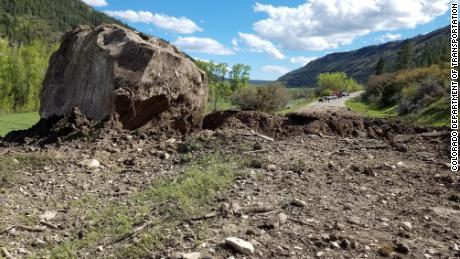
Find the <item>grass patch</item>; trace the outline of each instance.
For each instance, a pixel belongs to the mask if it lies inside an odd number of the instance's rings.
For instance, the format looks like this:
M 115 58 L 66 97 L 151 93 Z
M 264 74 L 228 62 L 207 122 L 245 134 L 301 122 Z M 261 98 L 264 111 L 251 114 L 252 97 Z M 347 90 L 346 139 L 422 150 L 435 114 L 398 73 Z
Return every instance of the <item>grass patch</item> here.
M 29 128 L 38 122 L 40 118 L 39 114 L 36 112 L 32 112 L 28 113 L 14 113 L 0 114 L 0 136 L 4 136 L 5 135 L 11 131 L 16 130 L 21 130 Z
M 352 111 L 360 113 L 367 117 L 382 118 L 396 117 L 398 115 L 397 110 L 397 106 L 394 106 L 386 108 L 379 108 L 373 105 L 362 102 L 359 97 L 357 97 L 346 101 L 345 103 L 346 107 L 350 108 Z
M 80 215 L 86 211 L 86 222 L 93 222 L 93 224 L 82 227 L 78 234 L 74 236 L 69 240 L 55 247 L 50 247 L 52 258 L 77 258 L 86 253 L 97 254 L 97 246 L 101 245 L 106 246 L 111 245 L 116 258 L 144 258 L 152 251 L 176 244 L 183 234 L 177 232 L 178 225 L 187 219 L 196 215 L 203 215 L 208 211 L 215 196 L 218 192 L 223 191 L 233 182 L 235 176 L 234 171 L 236 164 L 233 160 L 214 155 L 203 158 L 189 165 L 180 177 L 166 180 L 160 180 L 145 191 L 131 194 L 126 204 L 115 203 L 103 204 L 96 200 L 88 199 L 88 204 L 78 203 L 78 208 L 73 208 L 75 215 Z M 124 242 L 127 237 L 134 237 L 137 242 Z M 141 231 L 136 231 L 140 226 L 144 226 Z
M 220 100 L 217 104 L 216 110 L 218 111 L 227 110 L 235 107 L 230 101 L 224 100 Z M 214 108 L 213 104 L 209 102 L 207 102 L 205 110 L 205 114 L 208 114 L 214 112 L 213 108 Z
M 7 188 L 14 186 L 22 181 L 23 174 L 20 173 L 19 170 L 28 171 L 43 167 L 50 164 L 54 159 L 46 155 L 34 154 L 25 154 L 23 155 L 5 155 L 0 157 L 0 192 Z
M 314 98 L 303 98 L 301 99 L 297 99 L 293 100 L 289 103 L 288 107 L 283 109 L 278 112 L 281 115 L 286 115 L 287 113 L 294 112 L 297 110 L 302 108 L 315 100 Z
M 445 98 L 443 98 L 431 104 L 416 114 L 407 116 L 408 120 L 415 123 L 425 125 L 429 125 L 439 127 L 450 126 L 450 102 Z

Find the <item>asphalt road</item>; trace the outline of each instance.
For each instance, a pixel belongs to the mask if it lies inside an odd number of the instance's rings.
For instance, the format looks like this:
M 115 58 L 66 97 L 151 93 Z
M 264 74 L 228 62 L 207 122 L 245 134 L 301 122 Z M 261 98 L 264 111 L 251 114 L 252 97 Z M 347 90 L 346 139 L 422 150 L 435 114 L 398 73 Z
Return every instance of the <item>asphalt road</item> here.
M 315 110 L 334 107 L 336 108 L 341 107 L 346 107 L 345 102 L 350 99 L 359 96 L 364 92 L 362 91 L 358 91 L 360 92 L 355 92 L 350 94 L 350 96 L 339 98 L 341 99 L 330 100 L 328 103 L 327 101 L 323 102 L 316 101 L 309 104 L 304 107 L 300 108 L 299 111 L 304 111 Z

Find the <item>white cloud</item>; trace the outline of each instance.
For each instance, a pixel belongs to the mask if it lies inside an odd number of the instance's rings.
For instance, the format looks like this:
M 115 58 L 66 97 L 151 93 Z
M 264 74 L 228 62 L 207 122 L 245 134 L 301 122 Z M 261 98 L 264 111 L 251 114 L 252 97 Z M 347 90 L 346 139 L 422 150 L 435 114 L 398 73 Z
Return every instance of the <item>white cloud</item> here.
M 266 65 L 261 68 L 262 72 L 277 75 L 283 75 L 291 71 L 292 70 L 286 67 L 273 65 Z
M 91 6 L 101 7 L 102 6 L 106 6 L 109 4 L 105 1 L 107 0 L 81 0 L 85 3 Z
M 401 34 L 397 34 L 387 33 L 383 35 L 379 38 L 380 43 L 381 42 L 383 42 L 399 40 L 403 37 L 402 36 Z
M 176 41 L 173 44 L 187 51 L 194 52 L 203 53 L 213 55 L 231 55 L 235 53 L 226 47 L 215 40 L 210 38 L 186 37 L 178 37 Z
M 165 30 L 171 32 L 183 34 L 189 34 L 200 31 L 204 30 L 191 20 L 185 17 L 176 17 L 153 13 L 146 11 L 142 11 L 124 10 L 122 11 L 105 11 L 108 15 L 119 18 L 124 19 L 131 22 L 135 22 L 151 24 L 155 25 L 157 27 Z
M 413 28 L 418 25 L 427 23 L 446 12 L 449 7 L 449 0 L 359 0 L 311 0 L 296 7 L 278 7 L 257 3 L 254 11 L 266 13 L 268 17 L 255 23 L 253 28 L 258 36 L 264 39 L 277 42 L 284 48 L 299 50 L 321 50 L 334 48 L 351 43 L 356 38 L 376 31 L 395 30 L 405 28 Z
M 264 52 L 277 59 L 283 59 L 286 57 L 285 56 L 274 44 L 267 40 L 265 40 L 255 35 L 251 34 L 242 33 L 240 32 L 239 34 L 240 38 L 244 43 L 246 45 L 250 48 L 250 51 L 257 52 Z
M 316 57 L 311 57 L 297 56 L 299 57 L 294 57 L 290 59 L 290 62 L 294 64 L 305 65 L 314 60 L 318 58 Z

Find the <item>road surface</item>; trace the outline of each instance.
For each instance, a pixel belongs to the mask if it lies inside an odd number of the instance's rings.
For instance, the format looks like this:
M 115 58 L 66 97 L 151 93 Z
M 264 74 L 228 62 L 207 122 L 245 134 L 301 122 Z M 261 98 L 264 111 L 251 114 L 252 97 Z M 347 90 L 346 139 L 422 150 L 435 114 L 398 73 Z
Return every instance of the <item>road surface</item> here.
M 360 92 L 355 92 L 350 94 L 350 96 L 339 98 L 341 99 L 330 100 L 328 103 L 327 101 L 323 102 L 316 101 L 309 104 L 303 107 L 298 110 L 300 112 L 323 109 L 332 108 L 346 107 L 345 102 L 350 99 L 353 98 L 360 96 L 363 92 L 364 91 L 358 91 Z

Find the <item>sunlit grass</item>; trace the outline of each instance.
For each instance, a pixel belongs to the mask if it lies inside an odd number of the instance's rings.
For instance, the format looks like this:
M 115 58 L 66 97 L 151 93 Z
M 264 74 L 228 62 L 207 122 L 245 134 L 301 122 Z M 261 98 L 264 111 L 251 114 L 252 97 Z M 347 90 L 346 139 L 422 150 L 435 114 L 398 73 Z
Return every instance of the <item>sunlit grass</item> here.
M 0 136 L 4 136 L 5 135 L 11 131 L 16 130 L 21 130 L 29 128 L 39 121 L 40 117 L 38 113 L 36 112 L 30 112 L 28 113 L 8 113 L 4 114 L 0 113 Z

